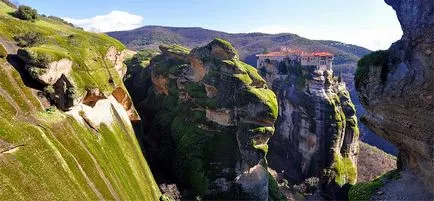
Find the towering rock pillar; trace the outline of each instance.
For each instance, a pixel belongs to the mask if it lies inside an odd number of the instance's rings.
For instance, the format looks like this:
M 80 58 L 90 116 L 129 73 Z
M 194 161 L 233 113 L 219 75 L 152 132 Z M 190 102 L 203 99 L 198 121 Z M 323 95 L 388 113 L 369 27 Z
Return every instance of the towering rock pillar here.
M 283 173 L 284 177 L 292 181 L 299 182 L 311 177 L 319 177 L 324 195 L 330 198 L 336 198 L 341 187 L 347 184 L 356 184 L 357 172 L 356 166 L 357 160 L 359 131 L 355 114 L 355 108 L 351 101 L 349 94 L 344 83 L 340 82 L 334 77 L 331 69 L 321 68 L 314 66 L 302 66 L 298 61 L 288 59 L 281 62 L 271 63 L 259 70 L 277 95 L 279 103 L 279 114 L 276 126 L 276 132 L 270 143 L 269 163 L 271 168 Z

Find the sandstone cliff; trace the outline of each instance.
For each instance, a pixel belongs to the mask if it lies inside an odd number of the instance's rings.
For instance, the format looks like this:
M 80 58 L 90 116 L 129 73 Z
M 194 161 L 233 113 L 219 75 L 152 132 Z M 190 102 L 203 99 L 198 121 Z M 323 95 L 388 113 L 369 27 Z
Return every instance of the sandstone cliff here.
M 138 144 L 131 122 L 138 118 L 129 96 L 122 82 L 122 78 L 125 68 L 123 64 L 124 46 L 117 41 L 103 34 L 93 34 L 74 28 L 51 19 L 41 17 L 37 22 L 29 22 L 16 19 L 8 14 L 14 10 L 0 1 L 0 48 L 3 56 L 0 56 L 0 196 L 2 200 L 143 200 L 155 201 L 159 199 L 161 194 Z M 38 36 L 38 42 L 24 47 L 17 47 L 18 38 L 26 40 L 34 36 Z
M 399 148 L 399 166 L 403 169 L 409 169 L 419 176 L 433 193 L 433 183 L 434 179 L 433 172 L 434 167 L 433 146 L 433 66 L 434 25 L 433 1 L 429 0 L 414 1 L 410 0 L 385 0 L 396 12 L 404 33 L 402 39 L 393 44 L 388 50 L 375 52 L 366 56 L 359 61 L 357 73 L 355 79 L 357 89 L 361 100 L 368 112 L 361 120 L 378 134 L 389 140 Z
M 153 143 L 145 146 L 153 168 L 160 169 L 169 166 L 167 170 L 177 177 L 178 184 L 194 191 L 193 195 L 202 195 L 206 199 L 245 199 L 256 200 L 281 199 L 276 182 L 267 171 L 267 162 L 265 158 L 268 150 L 267 142 L 274 132 L 274 123 L 277 117 L 277 100 L 275 95 L 267 86 L 255 68 L 240 61 L 236 50 L 227 41 L 216 39 L 207 45 L 191 50 L 178 46 L 160 46 L 162 54 L 153 58 L 149 66 L 141 71 L 135 71 L 126 81 L 128 89 L 135 92 L 139 88 L 145 95 L 137 99 L 136 105 L 144 121 L 144 138 Z
M 276 135 L 271 139 L 269 156 L 270 167 L 282 173 L 284 177 L 293 182 L 300 182 L 311 177 L 320 177 L 324 195 L 330 198 L 336 198 L 339 188 L 345 184 L 355 184 L 357 179 L 357 165 L 358 141 L 359 133 L 355 108 L 351 101 L 349 94 L 344 83 L 334 78 L 332 70 L 317 68 L 313 66 L 301 66 L 296 60 L 287 60 L 279 63 L 271 61 L 268 65 L 259 70 L 276 93 L 279 101 L 279 114 L 276 126 Z

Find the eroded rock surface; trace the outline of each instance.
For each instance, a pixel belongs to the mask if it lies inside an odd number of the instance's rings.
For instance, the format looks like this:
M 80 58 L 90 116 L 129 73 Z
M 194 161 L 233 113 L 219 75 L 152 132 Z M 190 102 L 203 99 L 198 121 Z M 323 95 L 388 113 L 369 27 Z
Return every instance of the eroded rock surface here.
M 129 89 L 141 89 L 146 95 L 135 103 L 143 120 L 146 142 L 153 142 L 147 146 L 147 154 L 155 168 L 161 169 L 169 166 L 169 171 L 176 175 L 179 183 L 193 190 L 193 194 L 202 195 L 206 198 L 268 200 L 268 193 L 269 175 L 266 169 L 266 163 L 265 156 L 268 150 L 267 142 L 274 132 L 274 123 L 277 117 L 277 100 L 275 94 L 267 87 L 255 68 L 239 61 L 236 50 L 228 43 L 220 39 L 215 39 L 209 45 L 191 50 L 178 46 L 164 46 L 160 47 L 162 54 L 153 58 L 149 67 L 141 71 L 142 75 L 134 75 L 127 81 Z M 148 82 L 153 84 L 144 87 Z M 138 83 L 134 78 L 141 79 Z
M 359 63 L 355 80 L 361 101 L 369 113 L 363 117 L 364 123 L 378 134 L 394 143 L 400 151 L 399 160 L 399 166 L 404 169 L 409 169 L 419 177 L 427 186 L 432 193 L 434 180 L 433 171 L 434 167 L 433 146 L 433 66 L 434 25 L 433 1 L 427 0 L 414 1 L 408 0 L 386 0 L 387 4 L 391 5 L 396 12 L 404 33 L 401 40 L 397 41 L 387 50 L 373 53 L 364 57 Z
M 276 134 L 271 140 L 269 157 L 270 167 L 283 174 L 286 179 L 293 182 L 300 182 L 311 177 L 319 177 L 323 193 L 327 198 L 336 199 L 342 186 L 346 184 L 355 184 L 357 179 L 357 156 L 359 148 L 358 141 L 359 133 L 355 108 L 351 101 L 349 94 L 344 83 L 334 78 L 332 70 L 317 68 L 313 66 L 301 66 L 296 60 L 289 60 L 273 63 L 259 70 L 276 93 L 279 101 L 279 115 L 276 125 Z

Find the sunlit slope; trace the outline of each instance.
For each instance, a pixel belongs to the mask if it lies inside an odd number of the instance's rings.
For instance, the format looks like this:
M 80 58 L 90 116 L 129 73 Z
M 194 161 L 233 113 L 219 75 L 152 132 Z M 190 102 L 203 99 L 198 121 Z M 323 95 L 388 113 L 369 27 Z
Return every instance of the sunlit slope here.
M 114 109 L 107 111 L 107 115 L 112 115 L 115 120 L 110 125 L 102 124 L 98 129 L 94 129 L 59 110 L 53 109 L 45 111 L 36 97 L 35 91 L 25 85 L 21 76 L 18 72 L 6 59 L 0 57 L 0 200 L 148 200 L 152 201 L 158 200 L 161 195 L 150 170 L 142 154 L 130 122 L 121 120 L 122 113 Z M 9 14 L 13 9 L 0 2 L 0 42 L 4 47 L 8 44 L 13 44 L 13 36 L 29 31 L 35 31 L 43 34 L 45 41 L 35 47 L 53 54 L 68 58 L 74 62 L 73 69 L 71 76 L 76 83 L 78 94 L 84 93 L 87 87 L 96 87 L 104 92 L 109 93 L 116 87 L 123 85 L 113 66 L 107 65 L 104 58 L 101 54 L 105 55 L 109 47 L 113 46 L 120 50 L 125 47 L 116 40 L 102 34 L 89 33 L 56 21 L 47 19 L 42 19 L 33 23 L 16 19 Z M 5 48 L 10 55 L 14 45 Z M 70 42 L 71 35 L 73 35 L 75 43 Z M 110 84 L 109 79 L 113 79 L 114 83 Z

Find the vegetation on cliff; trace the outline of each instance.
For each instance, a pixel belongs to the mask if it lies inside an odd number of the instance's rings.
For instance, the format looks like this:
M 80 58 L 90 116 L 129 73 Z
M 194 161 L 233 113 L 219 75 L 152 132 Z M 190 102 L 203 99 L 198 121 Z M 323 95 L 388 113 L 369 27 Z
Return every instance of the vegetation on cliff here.
M 377 67 L 381 68 L 381 78 L 383 82 L 387 79 L 388 68 L 389 56 L 388 50 L 378 50 L 380 51 L 373 52 L 367 55 L 366 55 L 358 61 L 357 68 L 354 79 L 355 79 L 355 81 L 356 87 L 360 87 L 359 86 L 363 80 L 367 79 L 369 72 L 369 68 L 372 67 Z
M 143 118 L 151 120 L 144 124 L 145 136 L 165 145 L 147 149 L 153 159 L 170 166 L 170 171 L 176 175 L 179 183 L 192 190 L 194 195 L 200 195 L 210 199 L 214 198 L 235 199 L 247 198 L 255 194 L 263 196 L 260 192 L 244 192 L 245 185 L 258 185 L 254 184 L 236 184 L 235 177 L 239 174 L 259 164 L 266 166 L 265 157 L 268 150 L 267 140 L 274 132 L 273 124 L 277 117 L 277 100 L 273 92 L 266 88 L 265 82 L 254 68 L 238 60 L 238 54 L 231 44 L 221 39 L 215 39 L 208 45 L 190 50 L 177 45 L 159 47 L 162 52 L 151 60 L 149 66 L 133 73 L 126 81 L 128 88 L 133 90 L 139 88 L 148 93 L 136 102 Z M 276 188 L 268 192 L 277 196 Z M 268 176 L 261 179 L 268 184 Z M 257 170 L 266 172 L 265 167 Z M 258 188 L 269 188 L 265 185 Z
M 8 26 L 0 26 L 0 34 L 3 38 L 11 41 L 18 40 L 27 42 L 32 41 L 36 41 L 24 45 L 29 47 L 21 49 L 21 52 L 26 53 L 30 56 L 29 59 L 36 59 L 32 56 L 44 55 L 44 61 L 48 62 L 53 61 L 57 61 L 63 58 L 69 58 L 73 63 L 72 78 L 78 94 L 82 95 L 88 88 L 98 88 L 104 92 L 111 92 L 114 88 L 122 83 L 121 79 L 117 74 L 111 63 L 105 58 L 109 47 L 114 46 L 118 52 L 125 49 L 124 45 L 118 41 L 104 34 L 90 33 L 70 26 L 53 19 L 45 17 L 41 17 L 34 22 L 22 20 L 13 17 L 9 13 L 14 12 L 13 8 L 9 7 L 2 2 L 0 6 L 3 12 L 0 15 L 0 23 Z
M 122 82 L 113 65 L 106 66 L 104 57 L 110 46 L 116 46 L 120 51 L 124 48 L 121 43 L 105 35 L 85 32 L 43 17 L 34 22 L 20 20 L 10 15 L 15 10 L 0 1 L 0 44 L 11 57 L 0 57 L 0 197 L 4 200 L 28 199 L 43 200 L 147 200 L 151 201 L 158 200 L 161 194 L 141 151 L 130 122 L 124 120 L 126 113 L 119 104 L 107 111 L 107 115 L 116 120 L 109 124 L 101 123 L 98 128 L 93 128 L 89 124 L 53 107 L 44 110 L 50 103 L 38 100 L 37 93 L 43 93 L 37 82 L 27 75 L 22 62 L 16 56 L 18 47 L 14 42 L 14 37 L 30 30 L 41 34 L 45 42 L 33 44 L 29 47 L 20 51 L 28 55 L 28 64 L 33 62 L 41 68 L 48 61 L 53 61 L 62 58 L 67 58 L 73 61 L 72 79 L 78 91 L 83 92 L 89 87 L 100 87 L 110 94 L 115 86 L 108 85 L 109 75 L 108 71 L 112 72 L 117 87 L 122 87 Z M 45 85 L 45 93 L 51 93 L 55 89 Z

